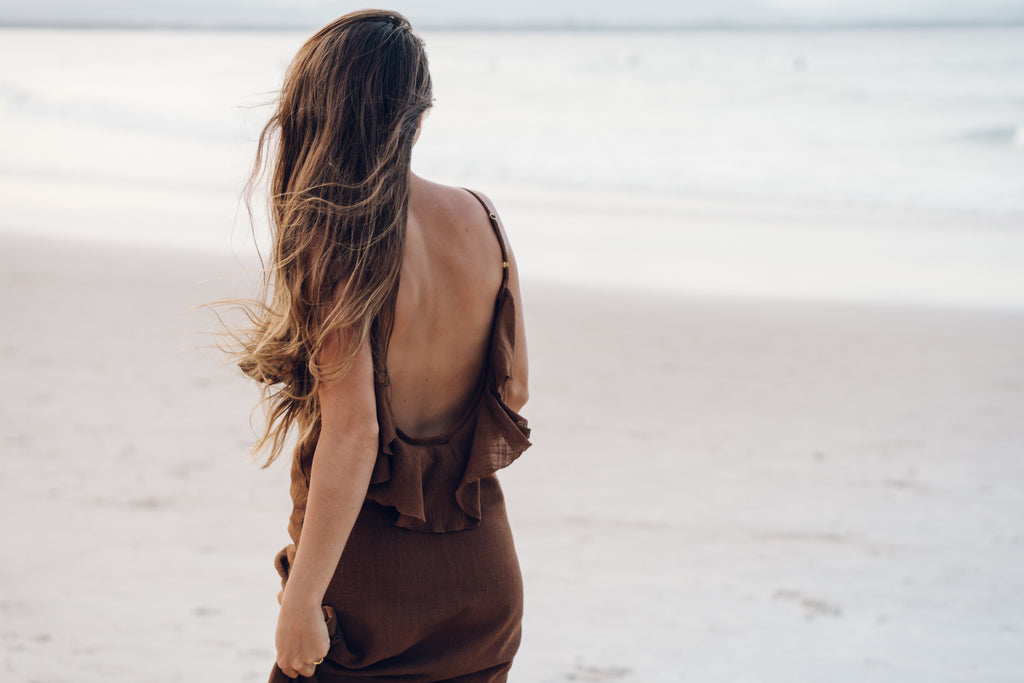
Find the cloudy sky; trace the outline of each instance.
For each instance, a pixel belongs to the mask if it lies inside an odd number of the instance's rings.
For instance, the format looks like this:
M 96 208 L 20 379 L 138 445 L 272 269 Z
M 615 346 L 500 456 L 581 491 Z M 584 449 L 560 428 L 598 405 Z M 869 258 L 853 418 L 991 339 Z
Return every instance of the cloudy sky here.
M 403 12 L 419 27 L 482 26 L 627 26 L 648 27 L 672 25 L 798 25 L 936 23 L 1024 23 L 1024 0 L 715 0 L 517 0 L 499 3 L 476 0 L 394 0 L 383 5 Z M 0 0 L 0 24 L 13 25 L 188 26 L 211 27 L 313 27 L 348 11 L 368 6 L 360 2 L 317 0 L 87 0 L 34 0 Z

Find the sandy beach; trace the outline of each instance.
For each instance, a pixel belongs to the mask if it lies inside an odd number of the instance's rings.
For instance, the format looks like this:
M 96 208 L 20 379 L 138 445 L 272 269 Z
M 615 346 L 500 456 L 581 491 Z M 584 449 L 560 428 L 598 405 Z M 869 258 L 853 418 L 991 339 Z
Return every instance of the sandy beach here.
M 517 683 L 731 681 L 1015 681 L 1024 669 L 1024 459 L 1024 311 L 791 302 L 601 291 L 533 281 L 524 282 L 532 371 L 532 399 L 524 411 L 534 430 L 534 447 L 502 475 L 526 582 L 527 608 L 523 644 L 511 679 Z M 3 371 L 0 581 L 0 680 L 50 682 L 264 681 L 271 666 L 278 581 L 271 558 L 287 541 L 287 467 L 283 460 L 265 471 L 246 459 L 255 389 L 209 345 L 210 315 L 189 308 L 218 297 L 248 294 L 251 281 L 233 259 L 194 251 L 62 242 L 0 235 Z

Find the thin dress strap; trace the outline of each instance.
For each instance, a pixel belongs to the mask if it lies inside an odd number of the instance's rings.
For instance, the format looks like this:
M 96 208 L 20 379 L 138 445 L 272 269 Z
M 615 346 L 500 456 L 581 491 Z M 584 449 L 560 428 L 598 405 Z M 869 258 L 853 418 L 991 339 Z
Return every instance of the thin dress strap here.
M 497 215 L 477 193 L 467 188 L 462 188 L 473 196 L 483 207 L 487 213 L 493 230 L 498 241 L 501 249 L 503 265 L 503 274 L 501 287 L 499 291 L 499 300 L 508 283 L 510 263 L 506 246 L 498 221 Z

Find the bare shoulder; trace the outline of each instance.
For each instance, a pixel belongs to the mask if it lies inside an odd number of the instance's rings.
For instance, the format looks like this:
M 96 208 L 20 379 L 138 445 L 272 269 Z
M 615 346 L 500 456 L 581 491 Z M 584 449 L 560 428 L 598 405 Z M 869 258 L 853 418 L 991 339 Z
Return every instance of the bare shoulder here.
M 414 175 L 409 213 L 415 213 L 421 222 L 421 227 L 435 236 L 434 265 L 446 261 L 460 262 L 474 272 L 475 277 L 485 277 L 504 261 L 510 262 L 512 279 L 517 279 L 517 268 L 505 228 L 490 198 L 481 192 L 432 182 Z M 496 230 L 488 216 L 495 216 Z
M 486 195 L 475 189 L 471 191 L 464 188 L 445 185 L 414 176 L 413 191 L 418 204 L 435 216 L 447 218 L 450 225 L 454 223 L 465 229 L 471 226 L 487 225 L 487 214 L 495 212 L 494 205 Z M 485 206 L 480 206 L 482 201 Z

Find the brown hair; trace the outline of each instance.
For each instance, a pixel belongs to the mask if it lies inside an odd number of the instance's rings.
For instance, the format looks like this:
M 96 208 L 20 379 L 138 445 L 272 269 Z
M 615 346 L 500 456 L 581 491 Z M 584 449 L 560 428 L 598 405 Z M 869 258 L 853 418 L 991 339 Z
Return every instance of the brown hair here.
M 321 416 L 317 392 L 321 382 L 344 375 L 366 338 L 372 339 L 375 367 L 383 367 L 402 261 L 410 187 L 410 157 L 421 115 L 432 105 L 432 88 L 424 46 L 402 14 L 388 11 L 368 10 L 350 13 L 323 27 L 302 46 L 287 70 L 275 112 L 260 135 L 253 171 L 246 188 L 247 205 L 258 179 L 269 170 L 272 255 L 265 269 L 259 300 L 243 304 L 249 327 L 233 332 L 240 369 L 261 384 L 261 404 L 266 412 L 266 425 L 252 452 L 269 449 L 265 467 L 277 458 L 292 427 L 297 429 L 300 448 L 316 442 Z M 341 328 L 347 331 L 341 360 L 327 368 L 321 355 L 329 336 Z

